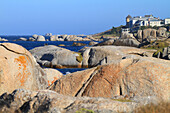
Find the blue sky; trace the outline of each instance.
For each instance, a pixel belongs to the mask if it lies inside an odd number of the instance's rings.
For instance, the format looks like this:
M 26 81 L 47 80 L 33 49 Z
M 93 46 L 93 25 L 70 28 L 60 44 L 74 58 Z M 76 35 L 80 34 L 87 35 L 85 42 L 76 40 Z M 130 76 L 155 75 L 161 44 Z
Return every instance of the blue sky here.
M 39 34 L 44 35 L 45 33 L 62 34 L 92 34 L 101 32 L 109 29 L 115 26 L 124 25 L 126 16 L 129 14 L 132 16 L 136 16 L 140 15 L 142 16 L 146 14 L 153 14 L 155 17 L 166 18 L 170 17 L 170 0 L 0 0 L 0 35 L 26 35 Z

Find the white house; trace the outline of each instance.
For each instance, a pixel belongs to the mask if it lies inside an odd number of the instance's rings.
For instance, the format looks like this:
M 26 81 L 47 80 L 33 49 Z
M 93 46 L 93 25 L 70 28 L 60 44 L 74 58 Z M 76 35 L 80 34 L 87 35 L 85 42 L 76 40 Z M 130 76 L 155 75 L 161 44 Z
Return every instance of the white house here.
M 129 33 L 130 32 L 130 28 L 121 28 L 121 32 L 124 33 Z
M 170 18 L 168 18 L 164 19 L 165 26 L 167 24 L 170 24 Z
M 129 14 L 126 18 L 126 25 L 129 25 L 127 27 L 131 28 L 135 26 L 162 26 L 161 22 L 163 21 L 158 18 L 152 16 L 154 15 L 145 15 L 144 17 L 140 16 L 133 17 L 133 19 Z M 167 18 L 166 22 L 170 22 Z M 128 20 L 130 21 L 127 21 Z

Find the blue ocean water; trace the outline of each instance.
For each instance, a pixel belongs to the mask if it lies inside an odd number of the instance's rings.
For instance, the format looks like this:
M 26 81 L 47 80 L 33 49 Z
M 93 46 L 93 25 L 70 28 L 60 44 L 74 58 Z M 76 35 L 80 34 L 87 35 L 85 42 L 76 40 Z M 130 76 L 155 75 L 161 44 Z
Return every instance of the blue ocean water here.
M 0 36 L 2 38 L 8 39 L 10 41 L 0 41 L 0 43 L 5 43 L 9 42 L 10 43 L 14 43 L 22 46 L 28 50 L 30 50 L 36 47 L 38 47 L 46 45 L 54 45 L 58 46 L 59 44 L 63 44 L 66 45 L 61 47 L 64 48 L 65 48 L 76 52 L 85 47 L 86 46 L 73 46 L 71 45 L 75 42 L 73 41 L 12 41 L 18 39 L 21 37 L 28 38 L 31 36 Z M 68 72 L 70 73 L 78 71 L 84 70 L 84 68 L 68 68 L 64 69 L 56 69 L 58 70 L 64 74 L 66 74 Z M 88 47 L 88 45 L 90 41 L 76 41 L 78 42 L 86 44 Z
M 73 41 L 7 41 L 3 42 L 5 41 L 0 41 L 0 43 L 4 43 L 8 42 L 11 43 L 15 43 L 22 46 L 28 50 L 30 50 L 36 47 L 38 47 L 46 45 L 56 45 L 57 46 L 61 44 L 62 44 L 66 45 L 61 47 L 64 48 L 71 50 L 72 51 L 78 52 L 76 51 L 78 51 L 84 47 L 85 46 L 73 46 L 71 45 L 75 42 Z M 87 44 L 88 47 L 89 42 L 90 41 L 76 41 L 78 42 Z

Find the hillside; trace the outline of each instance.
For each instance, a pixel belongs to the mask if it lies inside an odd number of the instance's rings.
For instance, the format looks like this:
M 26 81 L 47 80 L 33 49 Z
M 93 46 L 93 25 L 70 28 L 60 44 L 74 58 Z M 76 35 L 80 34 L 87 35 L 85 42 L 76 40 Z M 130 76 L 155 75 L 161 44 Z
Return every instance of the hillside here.
M 120 37 L 121 33 L 121 29 L 127 27 L 122 25 L 118 27 L 112 27 L 112 29 L 107 30 L 103 32 L 94 34 L 95 35 L 91 35 L 95 38 L 102 38 L 100 37 L 108 38 L 108 37 L 112 38 L 116 37 Z M 163 27 L 167 29 L 167 32 L 170 32 L 170 24 L 163 26 L 152 26 L 154 27 L 150 26 L 141 26 L 140 29 L 139 27 L 137 31 L 135 26 L 133 29 L 132 27 L 131 32 L 133 33 L 137 33 L 138 30 L 142 30 L 147 29 L 149 28 L 158 30 L 160 27 Z
M 121 28 L 126 27 L 122 25 L 118 27 L 113 27 L 110 29 L 106 31 L 99 33 L 93 35 L 94 38 L 99 38 L 103 37 L 106 38 L 110 38 L 119 37 L 121 34 Z

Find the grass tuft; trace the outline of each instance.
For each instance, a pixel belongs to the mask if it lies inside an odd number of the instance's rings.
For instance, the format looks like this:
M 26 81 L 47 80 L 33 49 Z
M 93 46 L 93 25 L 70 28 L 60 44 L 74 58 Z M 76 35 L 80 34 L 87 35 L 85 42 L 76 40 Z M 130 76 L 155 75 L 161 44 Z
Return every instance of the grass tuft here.
M 83 58 L 81 54 L 82 53 L 77 52 L 75 53 L 79 55 L 80 56 L 76 56 L 76 60 L 80 63 L 82 62 Z
M 113 99 L 111 100 L 122 102 L 134 102 L 132 100 L 126 99 Z
M 152 104 L 148 104 L 144 106 L 140 107 L 135 110 L 135 113 L 169 113 L 170 111 L 170 103 L 166 102 L 160 102 L 160 103 L 156 105 L 157 104 L 150 103 Z
M 86 109 L 84 108 L 82 108 L 79 110 L 75 112 L 78 113 L 96 113 L 92 110 Z

